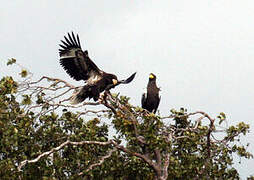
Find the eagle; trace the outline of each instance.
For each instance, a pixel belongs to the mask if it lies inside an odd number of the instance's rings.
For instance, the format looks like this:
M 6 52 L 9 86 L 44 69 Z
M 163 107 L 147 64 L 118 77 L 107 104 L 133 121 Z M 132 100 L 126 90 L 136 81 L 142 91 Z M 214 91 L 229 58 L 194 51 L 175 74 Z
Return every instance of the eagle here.
M 89 98 L 89 99 L 93 98 L 94 102 L 98 100 L 101 92 L 105 90 L 109 90 L 115 87 L 120 84 L 125 84 L 129 83 L 135 78 L 136 72 L 134 73 L 128 78 L 124 80 L 118 80 L 116 75 L 105 72 L 99 69 L 95 63 L 89 58 L 87 50 L 83 51 L 81 47 L 80 41 L 78 33 L 75 38 L 74 32 L 66 34 L 69 36 L 64 36 L 64 40 L 61 40 L 61 44 L 58 45 L 62 48 L 59 51 L 60 59 L 60 63 L 69 76 L 75 80 L 78 81 L 82 80 L 86 82 L 86 83 L 83 87 L 78 89 L 71 97 L 71 104 L 77 104 L 82 102 L 86 99 Z
M 145 109 L 150 112 L 155 114 L 159 105 L 161 96 L 160 98 L 159 94 L 160 88 L 157 87 L 156 82 L 156 76 L 152 73 L 150 73 L 149 78 L 148 84 L 147 87 L 147 93 L 143 93 L 142 95 L 141 104 L 143 109 Z

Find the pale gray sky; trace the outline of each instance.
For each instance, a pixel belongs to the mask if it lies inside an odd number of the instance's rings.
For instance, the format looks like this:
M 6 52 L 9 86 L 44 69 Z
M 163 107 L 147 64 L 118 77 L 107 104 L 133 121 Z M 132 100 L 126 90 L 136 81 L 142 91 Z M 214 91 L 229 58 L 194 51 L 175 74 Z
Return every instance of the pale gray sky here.
M 91 1 L 85 0 L 67 1 L 59 0 L 51 1 L 47 0 L 41 1 L 13 0 L 1 2 L 0 19 L 0 59 L 5 60 L 12 57 L 16 58 L 19 63 L 27 67 L 38 77 L 45 75 L 52 76 L 68 80 L 76 85 L 81 85 L 82 82 L 73 82 L 60 66 L 58 60 L 58 44 L 66 33 L 72 31 L 79 33 L 83 49 L 88 49 L 90 56 L 99 67 L 107 72 L 115 73 L 119 79 L 125 78 L 135 71 L 139 72 L 131 84 L 117 87 L 114 91 L 119 92 L 132 98 L 131 102 L 135 105 L 140 105 L 141 94 L 145 89 L 150 71 L 156 73 L 158 80 L 158 84 L 162 89 L 161 93 L 162 99 L 159 109 L 162 115 L 166 115 L 171 108 L 185 107 L 191 111 L 202 110 L 214 116 L 224 111 L 228 118 L 228 124 L 235 124 L 241 121 L 251 124 L 251 132 L 243 142 L 250 142 L 252 146 L 248 149 L 254 154 L 253 115 L 254 40 L 254 0 L 183 0 L 139 1 L 95 0 Z M 240 172 L 243 178 L 253 173 L 254 160 L 243 161 L 239 166 L 237 157 L 235 166 Z M 1 61 L 0 68 L 1 77 L 12 70 L 3 65 L 7 62 Z

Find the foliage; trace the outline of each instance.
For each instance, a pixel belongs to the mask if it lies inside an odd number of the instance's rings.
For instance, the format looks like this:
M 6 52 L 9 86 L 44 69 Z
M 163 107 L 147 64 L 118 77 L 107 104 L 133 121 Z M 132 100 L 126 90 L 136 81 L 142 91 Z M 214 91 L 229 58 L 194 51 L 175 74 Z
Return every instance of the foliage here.
M 238 142 L 241 134 L 246 135 L 250 126 L 242 122 L 234 126 L 226 127 L 221 126 L 227 117 L 223 112 L 215 119 L 204 112 L 199 111 L 189 114 L 186 109 L 172 110 L 169 116 L 163 117 L 150 113 L 139 107 L 131 105 L 127 97 L 106 92 L 100 102 L 90 103 L 85 103 L 75 106 L 68 103 L 69 92 L 76 88 L 62 80 L 43 76 L 40 80 L 33 82 L 30 78 L 18 83 L 10 77 L 3 77 L 0 82 L 0 179 L 136 179 L 240 179 L 237 169 L 233 168 L 233 154 L 246 158 L 252 158 L 251 154 L 246 149 L 248 145 L 243 145 Z M 21 76 L 26 77 L 28 72 L 22 69 Z M 13 60 L 8 64 L 14 64 Z M 116 130 L 115 134 L 112 129 Z

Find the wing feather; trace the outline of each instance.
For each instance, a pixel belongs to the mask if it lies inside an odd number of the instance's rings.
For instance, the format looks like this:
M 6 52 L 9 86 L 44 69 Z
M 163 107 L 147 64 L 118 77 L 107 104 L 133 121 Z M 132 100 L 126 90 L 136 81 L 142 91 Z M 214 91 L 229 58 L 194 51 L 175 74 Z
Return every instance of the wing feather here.
M 59 44 L 60 47 L 64 49 L 66 48 L 66 46 Z M 58 50 L 61 51 L 61 49 Z
M 141 105 L 143 109 L 145 106 L 146 100 L 147 96 L 146 98 L 146 93 L 144 93 L 142 94 Z
M 78 81 L 83 80 L 87 81 L 89 79 L 93 79 L 93 76 L 101 76 L 101 72 L 99 68 L 96 65 L 89 57 L 87 51 L 83 52 L 81 47 L 80 45 L 80 41 L 78 35 L 75 37 L 74 33 L 72 31 L 72 34 L 68 33 L 68 37 L 64 36 L 65 41 L 61 39 L 61 44 L 58 45 L 63 49 L 59 49 L 60 59 L 60 63 L 69 75 L 74 79 Z
M 117 83 L 120 84 L 128 84 L 129 83 L 135 78 L 136 72 L 131 75 L 131 76 L 124 80 L 121 80 Z
M 120 84 L 128 84 L 129 83 L 135 78 L 136 72 L 134 73 L 129 77 L 127 79 L 118 81 L 116 85 L 112 84 L 106 85 L 108 86 L 104 89 L 108 90 L 117 86 Z
M 74 46 L 75 46 L 74 42 L 70 34 L 68 33 L 69 40 L 71 41 L 71 45 Z
M 66 48 L 68 45 L 65 41 L 61 40 L 61 41 L 64 45 L 65 46 L 61 45 L 59 46 L 63 47 L 62 46 Z
M 71 43 L 65 35 L 64 38 L 70 47 Z
M 159 96 L 157 103 L 154 110 L 154 113 L 156 113 L 161 99 L 161 96 Z
M 76 40 L 74 33 L 72 31 L 72 38 L 74 42 L 75 47 L 76 46 L 79 46 Z
M 81 47 L 80 42 L 80 40 L 78 34 L 77 35 L 78 46 Z

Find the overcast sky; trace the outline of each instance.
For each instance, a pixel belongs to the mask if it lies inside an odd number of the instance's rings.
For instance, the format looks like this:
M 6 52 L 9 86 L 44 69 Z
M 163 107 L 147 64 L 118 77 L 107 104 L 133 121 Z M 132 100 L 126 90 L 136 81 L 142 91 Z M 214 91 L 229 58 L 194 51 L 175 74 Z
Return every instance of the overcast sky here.
M 14 0 L 1 2 L 0 19 L 0 77 L 12 72 L 4 65 L 7 59 L 12 57 L 33 72 L 36 78 L 45 75 L 65 79 L 78 86 L 83 83 L 73 81 L 64 71 L 59 64 L 58 45 L 60 41 L 67 32 L 73 31 L 79 34 L 83 48 L 88 50 L 90 56 L 103 71 L 114 73 L 122 80 L 137 70 L 137 75 L 133 82 L 128 85 L 122 85 L 112 91 L 119 92 L 130 97 L 133 105 L 140 105 L 140 97 L 147 85 L 149 72 L 152 72 L 157 75 L 157 84 L 162 89 L 161 94 L 162 98 L 159 110 L 162 115 L 168 115 L 170 109 L 184 107 L 191 111 L 201 110 L 215 116 L 224 111 L 228 118 L 228 124 L 231 125 L 243 121 L 252 125 L 251 132 L 242 143 L 250 142 L 252 146 L 248 149 L 254 154 L 254 135 L 253 104 L 254 96 L 253 92 L 254 62 L 254 0 L 186 0 L 136 1 L 124 0 L 120 1 L 114 0 L 95 0 L 91 1 L 85 0 L 66 1 L 60 0 L 51 1 L 47 0 L 41 1 Z M 238 164 L 239 159 L 237 157 L 235 166 L 240 172 L 241 177 L 244 178 L 253 173 L 254 160 L 242 160 L 242 164 Z

